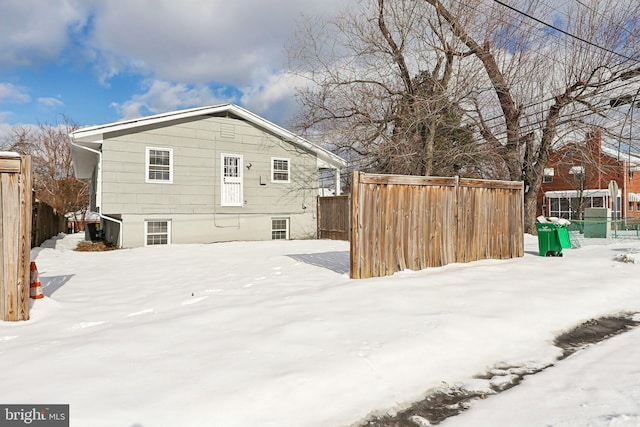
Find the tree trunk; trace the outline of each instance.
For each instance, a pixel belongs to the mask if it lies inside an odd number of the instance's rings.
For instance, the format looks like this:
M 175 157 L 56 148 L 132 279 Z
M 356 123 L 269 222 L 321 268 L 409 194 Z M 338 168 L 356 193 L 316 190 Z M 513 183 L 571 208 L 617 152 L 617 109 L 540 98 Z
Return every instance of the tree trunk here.
M 537 196 L 538 192 L 532 192 L 530 188 L 530 192 L 525 193 L 524 202 L 524 232 L 530 234 L 537 235 L 536 224 L 536 219 L 538 215 L 537 208 Z
M 423 175 L 428 176 L 432 175 L 433 171 L 434 141 L 435 143 L 435 120 L 434 120 L 424 125 L 427 128 L 422 132 L 427 134 L 423 136 L 424 151 L 423 155 L 424 159 L 424 171 Z

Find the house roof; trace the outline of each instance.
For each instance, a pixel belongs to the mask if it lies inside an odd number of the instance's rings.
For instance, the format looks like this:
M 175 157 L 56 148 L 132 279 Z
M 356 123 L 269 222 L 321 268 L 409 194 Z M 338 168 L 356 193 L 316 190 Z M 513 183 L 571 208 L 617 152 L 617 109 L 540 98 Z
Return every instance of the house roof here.
M 631 165 L 636 166 L 640 166 L 640 158 L 635 153 L 633 154 L 629 152 L 624 152 L 603 144 L 601 148 L 602 153 L 614 159 L 621 161 L 628 161 Z
M 608 138 L 603 136 L 600 145 L 600 150 L 603 155 L 618 161 L 624 161 L 628 162 L 633 171 L 633 168 L 640 168 L 640 154 L 628 151 L 627 149 L 626 152 L 623 145 L 621 148 L 618 141 L 612 138 Z M 585 142 L 567 142 L 562 144 L 558 150 L 561 151 L 567 148 L 579 146 Z
M 285 141 L 304 148 L 316 154 L 318 158 L 320 167 L 339 169 L 345 167 L 347 162 L 339 156 L 273 123 L 243 108 L 233 104 L 221 104 L 221 105 L 202 107 L 169 112 L 145 117 L 82 128 L 69 134 L 72 144 L 72 155 L 77 176 L 81 178 L 90 178 L 95 159 L 90 150 L 95 150 L 96 157 L 105 134 L 111 132 L 133 130 L 137 128 L 150 125 L 168 123 L 172 121 L 199 116 L 229 116 L 246 121 L 263 130 L 273 134 Z

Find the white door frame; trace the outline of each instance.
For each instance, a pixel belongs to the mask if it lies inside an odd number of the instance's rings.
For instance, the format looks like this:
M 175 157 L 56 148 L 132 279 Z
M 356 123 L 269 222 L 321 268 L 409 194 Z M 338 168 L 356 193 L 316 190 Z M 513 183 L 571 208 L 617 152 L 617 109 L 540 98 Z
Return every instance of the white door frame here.
M 221 173 L 221 206 L 243 206 L 243 156 L 239 154 L 235 154 L 221 153 L 221 165 L 220 169 Z M 230 168 L 226 167 L 225 159 L 237 159 L 236 165 L 229 165 Z

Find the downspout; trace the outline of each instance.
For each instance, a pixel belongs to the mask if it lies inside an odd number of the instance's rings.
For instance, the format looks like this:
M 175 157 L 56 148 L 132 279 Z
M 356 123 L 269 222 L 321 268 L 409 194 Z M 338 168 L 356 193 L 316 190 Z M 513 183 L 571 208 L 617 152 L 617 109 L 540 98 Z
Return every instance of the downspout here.
M 113 222 L 119 225 L 118 247 L 122 249 L 123 227 L 123 221 L 103 214 L 102 212 L 98 212 L 100 218 L 108 221 Z M 98 166 L 100 173 L 102 170 L 102 155 L 101 151 L 93 149 L 77 144 L 73 142 L 73 137 L 70 136 L 69 141 L 71 145 L 77 148 L 91 152 L 98 155 L 99 163 L 98 161 Z M 97 193 L 96 197 L 100 197 L 100 203 L 101 201 L 101 197 Z M 96 193 L 98 192 L 96 187 Z
M 107 216 L 99 212 L 99 217 L 106 220 L 117 223 L 119 225 L 118 248 L 122 248 L 123 223 L 122 220 L 119 220 L 115 218 Z

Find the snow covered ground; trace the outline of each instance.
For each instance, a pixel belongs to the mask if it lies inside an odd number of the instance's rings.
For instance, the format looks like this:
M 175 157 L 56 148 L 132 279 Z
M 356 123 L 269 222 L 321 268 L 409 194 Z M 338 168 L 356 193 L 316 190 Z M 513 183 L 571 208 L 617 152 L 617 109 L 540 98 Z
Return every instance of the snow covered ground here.
M 557 363 L 511 390 L 475 403 L 469 411 L 445 421 L 442 426 L 637 426 L 640 421 L 640 328 L 613 338 L 556 363 L 560 350 L 552 345 L 555 336 L 591 318 L 623 312 L 640 312 L 640 288 L 639 241 L 566 250 L 562 258 L 539 257 L 535 237 L 525 236 L 526 255 L 520 259 L 482 261 L 359 281 L 348 279 L 348 243 L 335 241 L 280 241 L 161 246 L 94 253 L 72 251 L 82 235 L 73 235 L 49 241 L 33 251 L 46 298 L 32 302 L 31 321 L 15 323 L 0 322 L 0 404 L 70 404 L 71 426 L 343 426 L 359 422 L 373 410 L 397 410 L 442 384 L 479 386 L 474 376 L 502 364 L 532 368 Z
M 518 386 L 494 397 L 475 403 L 470 410 L 441 423 L 441 427 L 494 427 L 498 426 L 545 427 L 609 426 L 614 427 L 640 427 L 640 328 L 636 328 L 629 332 L 609 339 L 574 355 L 547 370 L 530 377 Z

